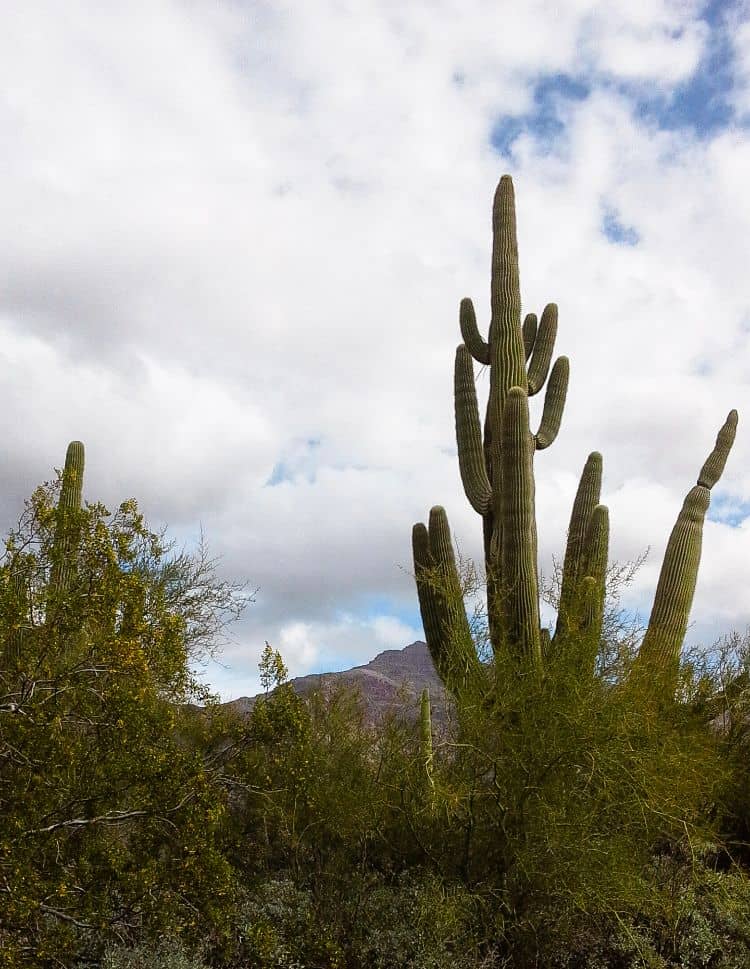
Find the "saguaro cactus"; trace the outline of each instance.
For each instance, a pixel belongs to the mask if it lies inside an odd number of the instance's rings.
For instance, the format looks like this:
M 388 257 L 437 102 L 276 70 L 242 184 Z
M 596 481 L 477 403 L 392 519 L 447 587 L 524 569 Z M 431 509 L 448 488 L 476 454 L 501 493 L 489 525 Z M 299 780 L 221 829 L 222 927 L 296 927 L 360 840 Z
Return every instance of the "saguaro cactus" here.
M 73 441 L 68 445 L 62 479 L 62 485 L 57 510 L 57 521 L 52 556 L 53 563 L 50 579 L 50 588 L 51 600 L 58 598 L 68 589 L 75 567 L 75 551 L 76 547 L 75 528 L 75 517 L 81 508 L 84 465 L 84 444 L 79 441 Z
M 28 593 L 28 576 L 29 560 L 27 556 L 17 552 L 12 562 L 10 570 L 10 578 L 14 595 L 17 614 L 17 621 L 13 626 L 8 636 L 7 647 L 8 651 L 7 658 L 12 665 L 16 664 L 22 657 L 24 647 L 30 631 L 30 618 L 31 606 Z
M 493 210 L 493 243 L 491 285 L 491 317 L 487 342 L 480 336 L 471 299 L 461 301 L 459 320 L 464 343 L 456 349 L 454 376 L 456 433 L 461 477 L 469 503 L 483 518 L 490 640 L 495 651 L 505 648 L 538 664 L 542 655 L 542 636 L 540 631 L 533 468 L 533 453 L 552 444 L 559 430 L 568 386 L 569 362 L 561 356 L 550 371 L 557 329 L 557 306 L 547 304 L 538 323 L 535 314 L 528 314 L 522 324 L 513 184 L 509 176 L 503 176 L 496 191 Z M 438 669 L 447 667 L 445 642 L 458 621 L 462 628 L 466 620 L 455 619 L 463 605 L 455 594 L 437 604 L 425 578 L 427 564 L 440 571 L 444 588 L 457 589 L 458 576 L 445 580 L 452 562 L 420 554 L 415 544 L 415 563 L 420 601 L 428 642 Z M 483 437 L 479 416 L 472 358 L 490 367 L 490 385 Z M 542 420 L 535 434 L 529 428 L 528 397 L 539 392 L 547 382 Z M 428 546 L 433 546 L 432 512 Z M 447 521 L 441 512 L 441 529 L 447 532 Z M 428 545 L 418 527 L 423 551 Z
M 568 388 L 569 362 L 560 356 L 550 371 L 557 329 L 557 306 L 548 303 L 538 323 L 535 314 L 527 314 L 522 323 L 513 183 L 508 175 L 502 177 L 495 193 L 492 224 L 491 315 L 487 342 L 480 334 L 472 301 L 461 300 L 459 320 L 463 342 L 456 350 L 454 375 L 455 419 L 460 473 L 467 499 L 483 520 L 489 635 L 494 653 L 504 649 L 521 663 L 538 667 L 549 649 L 563 649 L 574 640 L 594 662 L 602 631 L 609 534 L 608 509 L 600 504 L 602 457 L 592 452 L 584 466 L 570 521 L 555 636 L 540 628 L 533 462 L 534 453 L 553 444 L 560 427 Z M 486 689 L 490 681 L 476 656 L 462 598 L 445 510 L 438 506 L 431 510 L 428 529 L 419 522 L 412 531 L 415 574 L 425 633 L 437 671 L 448 688 L 459 697 L 470 688 Z M 682 644 L 695 587 L 703 522 L 711 488 L 722 472 L 735 434 L 737 415 L 732 411 L 682 510 L 669 544 L 641 660 L 673 665 Z M 489 396 L 483 431 L 480 422 L 472 360 L 490 367 Z M 535 434 L 529 428 L 528 398 L 547 386 L 541 422 Z

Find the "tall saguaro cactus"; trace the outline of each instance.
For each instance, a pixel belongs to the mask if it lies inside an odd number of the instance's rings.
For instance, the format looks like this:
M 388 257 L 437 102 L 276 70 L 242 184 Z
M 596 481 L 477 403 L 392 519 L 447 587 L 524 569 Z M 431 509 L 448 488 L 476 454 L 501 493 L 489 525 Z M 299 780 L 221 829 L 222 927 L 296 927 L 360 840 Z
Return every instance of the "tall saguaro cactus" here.
M 568 386 L 569 361 L 561 356 L 550 371 L 557 330 L 557 306 L 547 305 L 538 324 L 535 314 L 527 314 L 522 324 L 514 195 L 511 177 L 503 176 L 496 191 L 493 210 L 493 242 L 491 284 L 491 316 L 487 342 L 480 336 L 471 299 L 461 301 L 460 325 L 464 343 L 456 349 L 454 376 L 456 433 L 461 477 L 469 503 L 483 518 L 490 638 L 494 650 L 505 648 L 538 664 L 543 650 L 539 611 L 533 464 L 534 453 L 553 444 L 559 430 Z M 455 625 L 456 599 L 451 600 L 452 624 L 435 618 L 425 576 L 428 562 L 414 550 L 421 609 L 428 627 Z M 472 359 L 490 367 L 489 396 L 482 435 Z M 547 385 L 542 420 L 535 434 L 529 427 L 528 399 Z M 428 632 L 427 637 L 434 658 L 439 654 L 444 667 L 445 645 Z M 445 571 L 451 565 L 434 557 L 431 564 Z M 440 525 L 447 532 L 447 520 Z
M 561 355 L 550 370 L 557 330 L 557 305 L 549 303 L 538 320 L 534 314 L 521 315 L 514 191 L 511 178 L 503 175 L 495 193 L 492 222 L 491 315 L 487 341 L 480 334 L 472 301 L 461 300 L 459 319 L 463 342 L 456 350 L 454 374 L 455 420 L 460 473 L 467 499 L 483 521 L 489 636 L 494 653 L 503 650 L 522 664 L 540 665 L 549 649 L 563 649 L 574 640 L 593 664 L 602 631 L 609 536 L 609 511 L 600 502 L 603 458 L 595 451 L 586 461 L 573 507 L 564 562 L 558 617 L 553 639 L 540 627 L 533 459 L 536 451 L 550 447 L 559 432 L 568 388 L 569 361 Z M 446 686 L 459 697 L 470 688 L 486 689 L 490 682 L 475 652 L 465 612 L 445 510 L 437 505 L 430 513 L 429 527 L 419 523 L 412 529 L 415 576 L 426 638 L 437 670 Z M 734 438 L 738 414 L 732 411 L 684 506 L 671 537 L 640 662 L 674 665 L 684 637 L 694 592 L 709 491 L 721 475 Z M 484 426 L 480 422 L 472 361 L 490 367 L 489 394 Z M 535 434 L 529 427 L 528 398 L 546 386 L 542 418 Z

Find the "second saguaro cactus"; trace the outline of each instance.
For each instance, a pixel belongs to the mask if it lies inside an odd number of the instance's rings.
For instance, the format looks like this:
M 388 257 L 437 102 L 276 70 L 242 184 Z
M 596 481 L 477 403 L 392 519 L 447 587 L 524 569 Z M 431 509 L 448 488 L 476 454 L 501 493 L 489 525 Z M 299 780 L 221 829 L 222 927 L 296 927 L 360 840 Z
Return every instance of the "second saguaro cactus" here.
M 559 432 L 568 388 L 569 362 L 560 356 L 550 371 L 557 329 L 557 305 L 549 303 L 538 320 L 534 314 L 521 315 L 514 191 L 510 176 L 502 177 L 495 193 L 492 223 L 491 315 L 487 341 L 480 334 L 472 301 L 461 300 L 459 319 L 463 342 L 456 350 L 454 374 L 455 420 L 460 473 L 467 499 L 483 521 L 489 638 L 495 655 L 501 649 L 524 665 L 540 666 L 548 649 L 563 649 L 575 640 L 592 670 L 602 631 L 609 536 L 609 511 L 601 503 L 602 457 L 594 451 L 585 464 L 571 515 L 554 637 L 540 628 L 534 471 L 534 453 L 551 445 Z M 437 505 L 430 513 L 429 528 L 419 523 L 412 529 L 415 576 L 426 637 L 437 670 L 447 687 L 459 697 L 471 689 L 487 690 L 490 680 L 475 651 L 465 612 L 445 510 Z M 732 410 L 680 514 L 669 543 L 639 664 L 674 669 L 686 630 L 700 559 L 702 529 L 711 489 L 721 475 L 734 439 L 738 415 Z M 488 403 L 483 428 L 480 421 L 472 361 L 490 367 Z M 546 386 L 543 413 L 536 433 L 530 429 L 528 399 Z
M 53 550 L 53 563 L 50 579 L 50 592 L 53 597 L 64 594 L 70 583 L 75 567 L 75 518 L 81 507 L 85 455 L 83 442 L 73 441 L 68 445 L 62 479 L 61 490 L 57 508 L 57 519 Z

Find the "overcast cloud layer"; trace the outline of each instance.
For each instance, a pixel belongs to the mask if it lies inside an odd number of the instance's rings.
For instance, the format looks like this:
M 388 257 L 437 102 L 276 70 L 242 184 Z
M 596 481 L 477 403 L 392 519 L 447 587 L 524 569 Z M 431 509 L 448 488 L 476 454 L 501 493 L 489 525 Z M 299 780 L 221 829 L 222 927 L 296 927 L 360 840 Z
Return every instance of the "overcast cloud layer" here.
M 501 173 L 512 173 L 516 188 L 524 311 L 560 304 L 559 352 L 571 356 L 571 386 L 560 438 L 536 460 L 542 571 L 561 553 L 577 478 L 589 450 L 603 451 L 614 559 L 625 561 L 652 547 L 627 602 L 647 618 L 668 531 L 730 407 L 741 411 L 737 442 L 711 508 L 690 638 L 703 643 L 750 622 L 750 393 L 750 191 L 750 9 L 745 5 L 662 0 L 511 2 L 507 0 L 320 0 L 280 3 L 151 0 L 118 5 L 74 0 L 15 5 L 0 37 L 0 342 L 5 458 L 0 475 L 0 522 L 7 531 L 33 487 L 61 465 L 69 439 L 87 445 L 86 497 L 109 504 L 136 496 L 149 522 L 192 548 L 201 527 L 224 575 L 261 587 L 224 656 L 205 676 L 226 697 L 257 692 L 256 664 L 265 639 L 280 648 L 292 674 L 349 666 L 422 636 L 410 567 L 410 527 L 436 503 L 445 505 L 463 552 L 480 558 L 481 524 L 461 493 L 453 432 L 452 369 L 460 297 L 472 296 L 485 326 L 488 316 L 491 197 Z

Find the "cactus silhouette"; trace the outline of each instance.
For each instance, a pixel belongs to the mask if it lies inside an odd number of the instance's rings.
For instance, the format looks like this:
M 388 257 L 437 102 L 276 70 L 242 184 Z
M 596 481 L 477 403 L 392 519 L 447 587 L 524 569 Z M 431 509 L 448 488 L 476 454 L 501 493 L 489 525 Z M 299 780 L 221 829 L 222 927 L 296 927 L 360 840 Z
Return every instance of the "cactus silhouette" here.
M 609 536 L 608 508 L 601 504 L 602 456 L 594 451 L 585 463 L 571 514 L 560 591 L 559 609 L 554 637 L 540 627 L 533 455 L 553 444 L 560 429 L 569 380 L 569 361 L 561 355 L 551 368 L 559 314 L 554 303 L 545 306 L 539 322 L 534 314 L 521 315 L 514 191 L 510 176 L 502 176 L 494 196 L 490 300 L 491 312 L 487 341 L 481 337 L 472 300 L 462 299 L 458 318 L 463 342 L 456 350 L 454 373 L 455 424 L 460 474 L 467 500 L 483 520 L 488 628 L 493 652 L 504 651 L 521 663 L 539 667 L 550 650 L 563 649 L 574 640 L 584 650 L 592 671 L 602 633 Z M 487 690 L 490 680 L 474 649 L 444 508 L 437 506 L 431 510 L 428 528 L 418 522 L 412 533 L 416 584 L 426 638 L 437 671 L 448 689 L 458 697 L 470 689 Z M 737 414 L 732 410 L 682 510 L 670 538 L 648 630 L 638 662 L 667 668 L 678 659 L 693 599 L 709 492 L 721 475 L 735 435 Z M 489 367 L 489 394 L 483 428 L 480 421 L 472 361 Z M 528 398 L 546 386 L 542 418 L 535 434 L 529 427 Z

